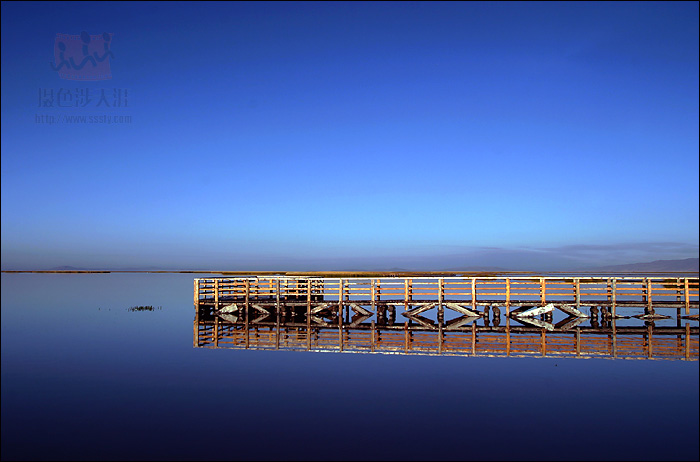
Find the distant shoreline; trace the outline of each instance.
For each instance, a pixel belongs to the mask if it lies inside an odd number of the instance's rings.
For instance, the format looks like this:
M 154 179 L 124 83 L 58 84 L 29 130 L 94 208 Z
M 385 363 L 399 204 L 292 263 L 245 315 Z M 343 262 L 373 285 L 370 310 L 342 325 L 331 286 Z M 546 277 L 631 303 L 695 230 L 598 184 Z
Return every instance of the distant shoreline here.
M 275 275 L 284 276 L 335 277 L 437 277 L 441 276 L 448 277 L 465 275 L 487 277 L 510 275 L 526 275 L 555 274 L 570 275 L 574 274 L 589 275 L 650 275 L 654 274 L 665 275 L 700 274 L 698 271 L 399 271 L 395 272 L 389 271 L 235 271 L 213 270 L 2 270 L 1 273 L 30 273 L 53 274 L 96 274 L 127 273 L 214 274 L 233 276 L 271 276 Z

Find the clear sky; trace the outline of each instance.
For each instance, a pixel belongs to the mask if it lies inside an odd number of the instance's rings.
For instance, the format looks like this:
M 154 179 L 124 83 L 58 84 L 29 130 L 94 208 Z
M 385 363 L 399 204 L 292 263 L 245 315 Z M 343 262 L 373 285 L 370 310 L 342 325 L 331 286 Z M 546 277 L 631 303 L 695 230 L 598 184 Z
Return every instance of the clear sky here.
M 91 268 L 304 269 L 449 268 L 493 265 L 515 269 L 560 269 L 698 256 L 698 91 L 698 2 L 545 3 L 274 3 L 2 2 L 2 195 L 2 269 L 43 269 L 66 265 Z M 108 60 L 111 80 L 78 80 L 59 77 L 57 33 L 79 36 L 82 30 L 93 36 L 87 53 Z M 63 55 L 79 65 L 85 55 L 70 46 Z M 111 34 L 106 55 L 103 33 Z

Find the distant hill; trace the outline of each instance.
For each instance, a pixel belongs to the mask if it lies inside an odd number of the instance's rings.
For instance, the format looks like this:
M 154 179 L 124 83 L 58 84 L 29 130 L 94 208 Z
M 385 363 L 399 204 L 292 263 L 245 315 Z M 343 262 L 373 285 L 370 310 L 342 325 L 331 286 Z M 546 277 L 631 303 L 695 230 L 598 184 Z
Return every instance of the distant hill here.
M 502 267 L 482 266 L 465 266 L 463 267 L 459 267 L 449 268 L 445 271 L 460 272 L 505 272 L 510 271 Z
M 690 258 L 681 260 L 658 260 L 650 262 L 618 265 L 598 267 L 594 270 L 603 271 L 639 272 L 700 272 L 700 258 Z

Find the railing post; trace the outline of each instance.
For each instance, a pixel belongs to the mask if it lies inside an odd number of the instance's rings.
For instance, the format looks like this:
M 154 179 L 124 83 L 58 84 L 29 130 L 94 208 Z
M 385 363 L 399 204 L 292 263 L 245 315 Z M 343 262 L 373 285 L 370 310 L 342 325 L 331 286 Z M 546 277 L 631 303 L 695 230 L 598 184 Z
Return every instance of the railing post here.
M 342 326 L 342 314 L 343 304 L 344 286 L 344 282 L 341 278 L 339 281 L 339 293 L 338 314 L 338 320 L 339 326 Z
M 510 299 L 511 297 L 510 278 L 506 278 L 506 319 L 510 318 L 509 317 Z
M 199 305 L 197 302 L 195 312 L 193 339 L 194 337 L 193 343 L 193 347 L 198 347 L 199 343 Z
M 541 304 L 542 306 L 546 305 L 546 285 L 545 280 L 544 278 L 540 278 L 540 288 Z
M 575 301 L 576 309 L 580 310 L 581 301 L 580 292 L 580 279 L 578 278 L 574 278 Z
M 277 350 L 279 350 L 280 342 L 280 318 L 281 304 L 280 306 L 281 288 L 280 280 L 278 277 L 276 280 L 276 341 L 275 345 Z
M 194 282 L 194 296 L 193 301 L 196 306 L 200 305 L 199 304 L 199 279 L 195 279 Z
M 250 291 L 250 280 L 246 278 L 245 284 L 246 288 L 245 301 L 245 310 L 244 314 L 245 326 L 245 349 L 249 348 L 250 339 L 249 338 L 249 313 Z
M 307 350 L 310 350 L 311 346 L 311 283 L 311 279 L 307 279 L 307 310 L 306 314 L 307 322 Z
M 438 326 L 438 353 L 442 355 L 443 349 L 443 330 L 444 318 L 443 295 L 443 278 L 438 278 L 438 312 L 437 316 Z
M 438 281 L 438 324 L 441 329 L 444 322 L 444 318 L 443 297 L 443 278 L 439 278 Z
M 612 278 L 611 287 L 611 301 L 612 305 L 611 310 L 613 319 L 613 323 L 616 316 L 616 278 Z
M 472 310 L 476 312 L 476 278 L 471 278 L 471 286 Z
M 214 283 L 215 299 L 215 310 L 218 311 L 219 307 L 219 279 L 215 279 Z
M 685 313 L 687 317 L 690 313 L 690 307 L 689 309 L 690 304 L 689 299 L 690 299 L 689 294 L 689 282 L 688 278 L 685 278 L 684 285 L 685 310 Z

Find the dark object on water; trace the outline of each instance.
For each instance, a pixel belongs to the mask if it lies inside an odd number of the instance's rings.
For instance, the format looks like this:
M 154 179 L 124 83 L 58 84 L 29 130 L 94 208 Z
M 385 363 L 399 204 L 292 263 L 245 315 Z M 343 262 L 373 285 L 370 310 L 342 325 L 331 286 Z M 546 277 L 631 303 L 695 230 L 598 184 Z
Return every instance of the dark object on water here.
M 162 310 L 162 306 L 155 307 L 148 305 L 150 306 L 135 306 L 128 308 L 128 311 L 134 312 L 137 311 L 149 311 Z

